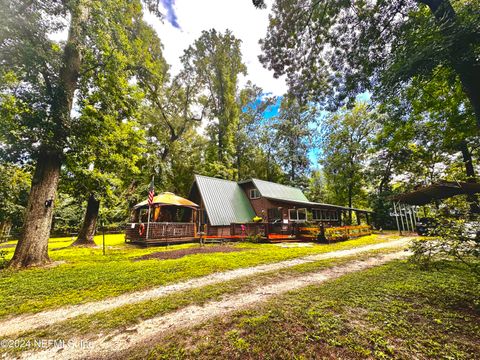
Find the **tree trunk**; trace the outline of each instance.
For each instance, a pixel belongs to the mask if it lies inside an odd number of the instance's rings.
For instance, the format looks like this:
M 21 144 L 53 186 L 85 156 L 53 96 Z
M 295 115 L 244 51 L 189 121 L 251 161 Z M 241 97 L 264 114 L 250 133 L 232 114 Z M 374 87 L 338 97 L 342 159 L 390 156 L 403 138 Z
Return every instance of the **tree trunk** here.
M 16 268 L 44 265 L 50 261 L 48 254 L 48 243 L 53 213 L 53 201 L 50 205 L 47 202 L 54 199 L 59 180 L 61 163 L 60 157 L 56 154 L 45 152 L 38 159 L 32 183 L 25 215 L 24 228 L 9 267 Z
M 463 162 L 465 165 L 465 173 L 467 176 L 467 181 L 470 182 L 477 182 L 477 178 L 475 172 L 475 168 L 473 167 L 473 163 L 472 154 L 471 154 L 467 144 L 464 140 L 460 144 L 460 150 L 462 153 Z
M 272 181 L 271 171 L 270 167 L 271 167 L 270 161 L 271 153 L 270 147 L 267 152 L 266 170 L 267 180 L 268 181 Z
M 295 162 L 292 157 L 291 164 L 291 166 L 290 179 L 293 186 L 295 179 Z
M 381 180 L 380 182 L 379 189 L 379 195 L 384 193 L 386 187 L 390 180 L 391 174 L 391 160 L 389 160 L 387 164 Z
M 237 147 L 236 149 L 235 160 L 237 171 L 237 180 L 242 180 L 243 174 L 242 170 L 241 172 L 242 158 L 241 150 Z
M 475 170 L 473 164 L 473 160 L 467 144 L 465 141 L 464 141 L 460 143 L 460 149 L 462 153 L 463 161 L 465 165 L 466 174 L 468 183 L 469 182 L 476 182 L 476 177 Z
M 51 100 L 51 117 L 55 123 L 54 134 L 54 139 L 45 139 L 45 143 L 39 150 L 35 172 L 29 196 L 27 208 L 25 212 L 24 224 L 22 237 L 18 243 L 9 267 L 16 268 L 44 265 L 50 261 L 48 255 L 48 241 L 50 234 L 53 211 L 53 201 L 58 185 L 63 156 L 62 152 L 68 136 L 67 130 L 70 124 L 70 115 L 82 60 L 80 49 L 84 22 L 88 19 L 88 9 L 83 1 L 77 1 L 70 12 L 71 20 L 68 37 L 64 50 L 58 85 Z M 52 199 L 52 203 L 48 207 L 46 201 Z
M 470 101 L 475 113 L 477 123 L 477 127 L 480 131 L 480 65 L 473 52 L 472 46 L 466 40 L 458 39 L 453 39 L 456 41 L 451 41 L 452 45 L 449 50 L 453 68 L 458 75 L 460 79 L 465 92 Z M 455 11 L 452 6 L 450 0 L 417 0 L 425 4 L 429 7 L 437 22 L 441 27 L 442 32 L 445 37 L 452 37 L 456 32 L 460 33 L 462 31 L 457 21 L 457 17 Z
M 219 123 L 218 142 L 218 150 L 217 148 L 218 154 L 218 161 L 224 164 L 225 164 L 224 151 L 225 144 L 224 143 L 224 135 L 220 120 L 219 119 Z
M 96 199 L 92 193 L 88 199 L 86 212 L 85 215 L 84 220 L 77 239 L 71 246 L 96 246 L 94 239 L 95 231 L 99 213 L 100 201 Z
M 476 183 L 476 175 L 470 150 L 469 149 L 467 143 L 464 141 L 460 143 L 460 149 L 462 153 L 463 161 L 465 165 L 466 174 L 467 178 L 467 182 L 471 182 Z M 477 195 L 472 194 L 467 196 L 467 200 L 470 205 L 470 213 L 473 214 L 480 213 L 480 207 L 478 203 Z

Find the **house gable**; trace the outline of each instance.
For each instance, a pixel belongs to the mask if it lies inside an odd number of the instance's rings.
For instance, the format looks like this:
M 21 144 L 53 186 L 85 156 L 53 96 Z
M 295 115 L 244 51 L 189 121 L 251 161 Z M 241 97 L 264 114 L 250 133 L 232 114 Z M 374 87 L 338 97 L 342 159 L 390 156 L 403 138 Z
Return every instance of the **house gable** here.
M 261 197 L 282 201 L 301 202 L 307 202 L 309 201 L 302 191 L 298 188 L 253 178 L 249 180 L 239 182 L 247 188 L 252 188 L 250 184 L 259 191 Z
M 198 175 L 195 175 L 195 179 L 191 194 L 194 195 L 196 190 L 200 196 L 202 205 L 205 209 L 208 215 L 209 221 L 211 226 L 228 226 L 232 223 L 243 223 L 250 222 L 255 215 L 255 213 L 245 193 L 236 182 L 215 178 Z

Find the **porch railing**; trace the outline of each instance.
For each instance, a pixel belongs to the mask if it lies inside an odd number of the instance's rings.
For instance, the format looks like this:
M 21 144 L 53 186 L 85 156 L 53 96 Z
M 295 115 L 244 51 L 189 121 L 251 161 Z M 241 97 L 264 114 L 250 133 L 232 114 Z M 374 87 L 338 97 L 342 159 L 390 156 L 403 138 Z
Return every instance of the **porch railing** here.
M 353 226 L 333 227 L 325 229 L 325 236 L 327 240 L 331 241 L 348 239 L 349 238 L 353 238 L 361 236 L 370 235 L 372 232 L 372 227 L 369 225 L 359 225 L 357 226 Z
M 267 232 L 267 228 L 268 224 L 264 223 L 248 223 L 242 224 L 236 223 L 232 223 L 231 226 L 230 232 L 232 236 L 256 236 L 254 235 L 266 236 Z
M 276 223 L 246 223 L 242 224 L 238 223 L 232 223 L 230 231 L 232 236 L 238 237 L 243 236 L 254 236 L 259 235 L 263 237 L 272 238 L 284 238 L 288 237 L 295 236 L 295 228 L 292 224 Z

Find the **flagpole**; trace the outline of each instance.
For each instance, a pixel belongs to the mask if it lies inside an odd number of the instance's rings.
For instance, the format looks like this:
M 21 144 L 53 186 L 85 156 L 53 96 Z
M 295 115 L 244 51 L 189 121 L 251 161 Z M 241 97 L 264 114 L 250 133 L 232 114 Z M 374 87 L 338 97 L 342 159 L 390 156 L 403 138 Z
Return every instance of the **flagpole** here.
M 146 236 L 146 240 L 148 240 L 149 236 L 149 232 L 150 218 L 151 210 L 151 206 L 149 206 L 148 214 L 147 225 Z
M 148 240 L 149 236 L 149 228 L 150 222 L 151 208 L 150 201 L 148 202 L 149 206 L 148 214 L 147 225 L 146 236 L 146 240 Z M 151 182 L 153 185 L 154 181 L 154 176 L 152 176 L 152 182 Z M 150 194 L 149 195 L 150 197 Z

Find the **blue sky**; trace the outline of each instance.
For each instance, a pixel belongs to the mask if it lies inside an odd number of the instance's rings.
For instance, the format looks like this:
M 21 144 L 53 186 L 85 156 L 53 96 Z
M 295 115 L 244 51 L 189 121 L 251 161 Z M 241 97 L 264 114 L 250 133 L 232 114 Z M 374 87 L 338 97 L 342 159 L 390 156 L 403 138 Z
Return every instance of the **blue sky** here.
M 319 144 L 312 144 L 311 150 L 310 150 L 308 155 L 311 163 L 311 168 L 315 170 L 319 168 L 320 166 L 318 162 L 319 158 L 321 155 L 321 151 L 319 148 Z M 264 114 L 264 118 L 268 119 L 277 116 L 279 112 L 280 104 L 283 96 L 279 96 L 276 103 L 268 109 Z M 370 102 L 371 98 L 371 94 L 369 92 L 365 92 L 360 94 L 355 99 L 360 102 Z M 325 117 L 329 115 L 329 112 L 322 110 L 319 114 L 317 120 L 320 124 Z M 314 129 L 319 125 L 312 123 L 312 128 Z
M 175 0 L 162 0 L 162 3 L 166 10 L 166 20 L 174 27 L 178 29 L 181 29 L 180 25 L 179 25 L 177 16 L 175 10 Z

